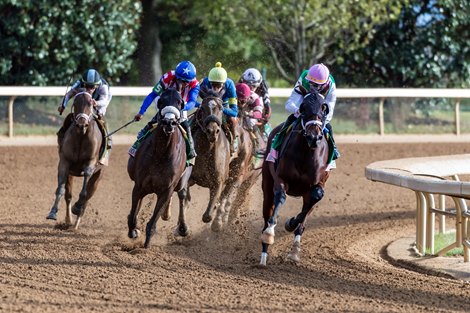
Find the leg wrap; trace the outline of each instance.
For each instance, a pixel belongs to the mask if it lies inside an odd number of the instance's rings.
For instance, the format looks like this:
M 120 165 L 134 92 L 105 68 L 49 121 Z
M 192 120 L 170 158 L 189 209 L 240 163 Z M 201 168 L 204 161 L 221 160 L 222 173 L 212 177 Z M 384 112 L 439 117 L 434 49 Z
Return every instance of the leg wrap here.
M 311 197 L 313 202 L 316 203 L 322 199 L 324 195 L 324 191 L 322 187 L 319 186 L 315 186 L 311 191 Z

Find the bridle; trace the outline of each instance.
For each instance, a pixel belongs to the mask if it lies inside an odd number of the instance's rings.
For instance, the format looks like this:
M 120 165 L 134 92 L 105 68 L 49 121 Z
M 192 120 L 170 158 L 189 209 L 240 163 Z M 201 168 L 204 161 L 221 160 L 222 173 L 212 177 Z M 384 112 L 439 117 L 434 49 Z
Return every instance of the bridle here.
M 80 126 L 79 121 L 80 119 L 84 119 L 85 121 L 84 125 L 88 125 L 90 121 L 94 116 L 94 113 L 92 109 L 90 113 L 91 114 L 82 113 L 84 112 L 78 113 L 73 113 L 75 125 Z M 75 98 L 80 95 L 83 94 L 88 95 L 92 100 L 92 96 L 90 93 L 86 92 L 80 92 L 75 95 Z

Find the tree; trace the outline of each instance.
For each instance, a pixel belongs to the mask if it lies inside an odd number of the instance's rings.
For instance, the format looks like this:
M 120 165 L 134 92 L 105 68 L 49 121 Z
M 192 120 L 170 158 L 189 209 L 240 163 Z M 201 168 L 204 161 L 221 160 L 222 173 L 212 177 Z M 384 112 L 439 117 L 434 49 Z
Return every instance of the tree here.
M 349 54 L 343 56 L 344 62 L 336 71 L 338 77 L 347 77 L 351 87 L 421 87 L 458 88 L 470 85 L 470 47 L 468 43 L 470 39 L 470 2 L 466 0 L 431 0 L 421 1 L 413 0 L 409 5 L 403 6 L 398 19 L 376 27 L 374 37 L 366 47 L 358 49 Z
M 138 19 L 141 8 L 139 3 L 129 0 L 96 2 L 92 0 L 73 1 L 69 0 L 56 1 L 48 0 L 24 1 L 18 0 L 0 0 L 0 34 L 2 41 L 0 48 L 0 85 L 40 85 L 63 84 L 69 81 L 71 77 L 91 67 L 95 68 L 112 82 L 118 82 L 121 74 L 125 72 L 130 68 L 131 62 L 129 58 L 136 48 L 136 30 L 138 26 Z
M 321 61 L 331 66 L 338 61 L 333 46 L 343 52 L 352 51 L 367 44 L 368 40 L 373 37 L 374 26 L 394 18 L 400 9 L 401 0 L 370 0 L 364 1 L 346 0 L 342 1 L 276 0 L 245 1 L 241 0 L 213 0 L 210 5 L 206 4 L 200 13 L 207 12 L 206 14 L 199 14 L 201 21 L 208 30 L 215 28 L 228 30 L 233 27 L 243 33 L 259 40 L 267 50 L 280 75 L 285 79 L 291 82 L 295 81 L 303 69 L 314 63 Z

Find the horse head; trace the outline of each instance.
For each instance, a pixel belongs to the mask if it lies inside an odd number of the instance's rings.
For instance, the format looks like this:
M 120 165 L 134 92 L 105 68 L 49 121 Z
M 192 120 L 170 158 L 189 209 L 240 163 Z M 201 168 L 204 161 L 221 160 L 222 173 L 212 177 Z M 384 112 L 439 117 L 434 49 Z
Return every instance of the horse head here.
M 180 94 L 177 90 L 173 88 L 169 88 L 162 93 L 158 101 L 158 106 L 160 118 L 160 124 L 162 125 L 164 133 L 167 135 L 173 134 L 175 130 L 179 123 L 179 121 L 184 104 L 184 102 Z
M 221 99 L 215 95 L 209 95 L 204 98 L 202 103 L 198 111 L 196 118 L 198 124 L 206 135 L 210 142 L 215 142 L 219 135 L 221 128 L 223 113 L 223 105 Z
M 75 95 L 73 106 L 73 115 L 74 123 L 80 130 L 82 134 L 85 134 L 88 128 L 89 124 L 93 117 L 93 100 L 92 95 L 86 92 L 80 92 Z
M 323 138 L 323 130 L 326 117 L 328 113 L 328 107 L 324 100 L 323 96 L 316 92 L 312 91 L 305 96 L 299 110 L 301 115 L 301 123 L 304 137 L 305 137 L 310 148 L 316 148 L 319 143 Z

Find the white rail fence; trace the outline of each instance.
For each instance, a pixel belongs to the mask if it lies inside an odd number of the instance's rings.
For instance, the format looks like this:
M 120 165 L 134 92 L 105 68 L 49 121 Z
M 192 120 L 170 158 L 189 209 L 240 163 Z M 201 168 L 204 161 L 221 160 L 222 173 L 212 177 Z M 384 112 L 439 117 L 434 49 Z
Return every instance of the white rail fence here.
M 449 251 L 455 248 L 463 247 L 464 262 L 470 262 L 470 212 L 467 206 L 466 199 L 470 199 L 470 182 L 460 182 L 459 175 L 470 175 L 470 154 L 412 158 L 380 161 L 369 164 L 365 170 L 365 176 L 369 180 L 407 188 L 415 192 L 416 196 L 416 250 L 423 257 L 427 252 L 432 255 L 443 256 Z M 446 217 L 453 217 L 455 221 L 455 241 L 442 249 L 435 251 L 434 243 L 435 225 L 436 216 L 438 218 L 439 228 L 439 233 L 445 233 Z M 446 196 L 452 198 L 455 208 L 447 208 L 445 201 Z M 438 200 L 436 206 L 435 196 Z
M 470 98 L 470 89 L 413 89 L 391 88 L 383 89 L 375 88 L 369 89 L 337 89 L 337 98 L 375 98 L 380 99 L 379 106 L 379 131 L 380 135 L 384 135 L 384 102 L 386 98 L 451 98 L 456 100 L 454 105 L 455 115 L 455 134 L 460 136 L 460 103 L 461 99 Z M 0 96 L 4 96 L 9 97 L 8 104 L 8 133 L 9 137 L 13 137 L 14 131 L 13 132 L 14 124 L 13 107 L 15 99 L 20 96 L 63 96 L 66 90 L 66 86 L 56 87 L 8 86 L 0 86 Z M 113 87 L 112 92 L 113 96 L 145 96 L 151 91 L 152 87 Z M 289 97 L 292 89 L 286 88 L 270 88 L 270 96 L 274 98 L 276 97 L 285 98 Z

